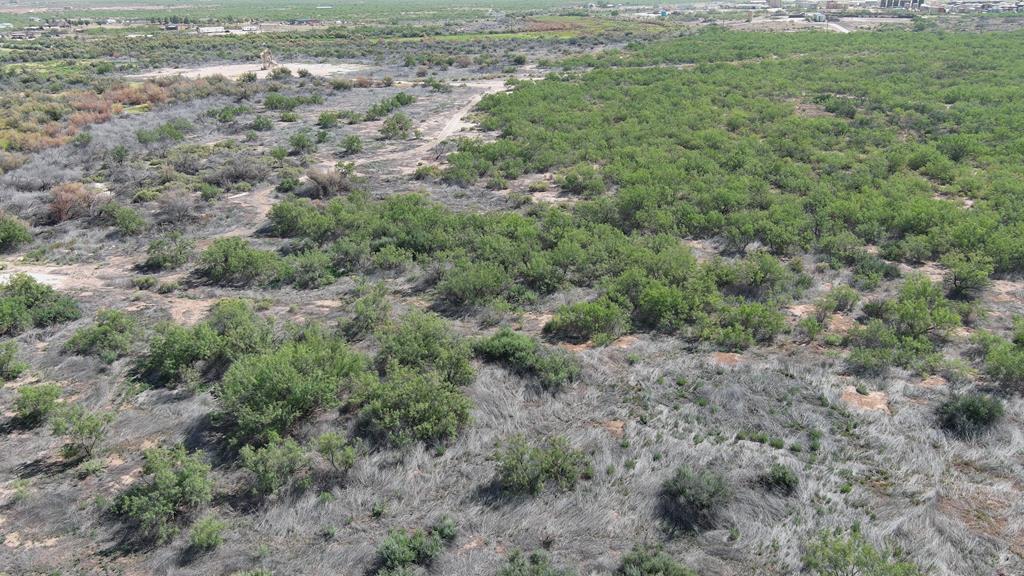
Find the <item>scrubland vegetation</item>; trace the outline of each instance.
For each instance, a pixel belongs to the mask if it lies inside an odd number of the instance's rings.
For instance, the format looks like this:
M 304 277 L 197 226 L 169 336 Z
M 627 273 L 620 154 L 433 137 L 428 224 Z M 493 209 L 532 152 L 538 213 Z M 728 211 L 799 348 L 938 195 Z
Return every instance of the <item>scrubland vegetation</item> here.
M 474 6 L 448 6 L 413 17 L 386 2 L 351 25 L 225 37 L 106 30 L 0 45 L 0 254 L 0 540 L 0 574 L 44 573 L 617 575 L 774 574 L 956 575 L 1024 572 L 1019 547 L 1021 386 L 1024 381 L 1024 187 L 1024 39 L 1020 32 L 937 32 L 920 19 L 916 31 L 766 33 L 519 6 L 530 13 L 479 14 Z M 232 61 L 254 64 L 238 77 L 128 76 L 154 68 Z M 265 45 L 289 65 L 257 78 L 255 57 Z M 222 8 L 191 7 L 195 17 L 222 23 L 240 17 Z M 340 59 L 358 67 L 326 77 L 315 66 Z

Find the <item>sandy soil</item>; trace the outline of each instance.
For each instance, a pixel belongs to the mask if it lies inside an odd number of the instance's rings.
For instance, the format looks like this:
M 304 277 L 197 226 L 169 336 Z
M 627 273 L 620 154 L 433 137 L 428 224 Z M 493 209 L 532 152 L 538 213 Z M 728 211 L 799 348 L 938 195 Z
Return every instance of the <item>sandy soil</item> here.
M 260 79 L 266 77 L 270 71 L 262 70 L 259 62 L 255 61 L 251 63 L 214 65 L 188 68 L 162 68 L 129 77 L 138 79 L 155 78 L 178 75 L 188 78 L 199 78 L 217 75 L 221 75 L 234 79 L 248 72 L 254 72 Z M 319 63 L 281 63 L 280 65 L 296 72 L 300 69 L 305 69 L 315 76 L 329 76 L 355 73 L 365 70 L 368 66 L 358 64 L 346 63 L 329 64 Z
M 882 391 L 872 391 L 865 395 L 859 393 L 854 386 L 848 385 L 843 389 L 842 396 L 843 401 L 852 407 L 864 411 L 877 411 L 889 414 L 888 395 Z

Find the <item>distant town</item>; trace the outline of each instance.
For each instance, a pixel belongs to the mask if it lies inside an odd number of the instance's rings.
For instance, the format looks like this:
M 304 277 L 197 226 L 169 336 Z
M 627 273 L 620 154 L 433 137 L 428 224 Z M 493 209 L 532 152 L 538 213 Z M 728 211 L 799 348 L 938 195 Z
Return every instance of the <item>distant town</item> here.
M 912 17 L 916 15 L 999 13 L 1024 13 L 1024 1 L 956 0 L 945 2 L 930 0 L 747 0 L 743 1 L 669 5 L 643 5 L 600 3 L 581 4 L 576 9 L 616 18 L 645 20 L 696 17 L 713 17 L 717 14 L 747 13 L 747 18 L 805 18 L 811 21 L 824 21 L 845 16 L 868 17 Z M 32 16 L 26 24 L 18 25 L 0 20 L 0 39 L 25 40 L 45 36 L 80 34 L 96 28 L 158 28 L 163 31 L 212 36 L 258 34 L 262 32 L 277 32 L 317 27 L 343 26 L 351 23 L 346 21 L 316 18 L 299 18 L 277 21 L 249 21 L 243 22 L 195 21 L 187 16 L 169 16 L 161 18 L 68 18 Z

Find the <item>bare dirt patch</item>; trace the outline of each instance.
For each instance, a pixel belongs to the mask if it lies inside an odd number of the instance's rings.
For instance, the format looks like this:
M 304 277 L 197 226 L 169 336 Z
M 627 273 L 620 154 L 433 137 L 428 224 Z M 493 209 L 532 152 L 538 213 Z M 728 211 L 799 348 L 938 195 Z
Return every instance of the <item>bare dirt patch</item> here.
M 600 426 L 615 438 L 621 438 L 624 434 L 625 422 L 622 420 L 613 419 L 600 422 Z
M 872 391 L 865 395 L 859 393 L 854 386 L 848 385 L 843 389 L 842 396 L 842 400 L 852 407 L 862 411 L 875 411 L 887 414 L 891 414 L 888 403 L 888 394 L 882 391 Z
M 947 386 L 948 382 L 942 376 L 936 375 L 932 375 L 922 380 L 919 384 L 922 387 L 932 389 L 939 388 Z
M 851 317 L 840 314 L 832 314 L 828 321 L 828 327 L 829 331 L 839 334 L 845 334 L 857 326 L 857 322 Z
M 743 358 L 741 354 L 729 352 L 714 352 L 711 356 L 713 362 L 721 366 L 735 366 L 740 364 L 743 362 Z

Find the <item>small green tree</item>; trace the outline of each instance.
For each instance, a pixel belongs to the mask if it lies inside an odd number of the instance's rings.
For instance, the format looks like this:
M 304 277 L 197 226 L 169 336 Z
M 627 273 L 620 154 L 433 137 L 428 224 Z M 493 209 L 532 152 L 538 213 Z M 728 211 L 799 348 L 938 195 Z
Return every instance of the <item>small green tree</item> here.
M 380 130 L 381 137 L 386 140 L 404 140 L 408 138 L 412 130 L 412 121 L 410 117 L 404 113 L 399 112 L 392 115 L 385 120 Z
M 57 407 L 61 389 L 58 385 L 51 383 L 36 385 L 27 385 L 18 388 L 15 403 L 16 417 L 21 425 L 27 427 L 34 427 L 40 425 L 48 419 Z
M 347 472 L 355 463 L 357 456 L 357 451 L 347 440 L 344 436 L 332 432 L 328 432 L 321 435 L 317 438 L 316 445 L 317 452 L 327 460 L 331 465 L 335 472 L 340 473 Z
M 679 466 L 663 485 L 662 489 L 663 509 L 670 521 L 679 526 L 689 528 L 708 525 L 713 521 L 718 512 L 731 497 L 732 492 L 724 477 L 709 470 L 695 470 L 687 466 Z
M 267 445 L 255 449 L 252 445 L 245 445 L 239 452 L 242 464 L 254 477 L 253 491 L 258 494 L 266 496 L 274 493 L 292 481 L 293 477 L 308 465 L 308 457 L 305 451 L 291 438 L 282 438 L 271 431 Z
M 0 388 L 7 381 L 16 380 L 29 366 L 17 358 L 18 352 L 16 341 L 10 340 L 5 342 L 0 342 Z
M 90 326 L 84 327 L 76 331 L 66 344 L 66 349 L 76 354 L 97 356 L 103 361 L 109 364 L 129 351 L 135 340 L 137 329 L 136 319 L 125 313 L 117 310 L 102 310 L 97 313 L 96 322 Z
M 143 472 L 148 478 L 132 487 L 117 500 L 114 507 L 114 512 L 139 527 L 142 539 L 164 542 L 170 539 L 177 531 L 179 521 L 187 518 L 211 500 L 213 484 L 209 476 L 210 468 L 199 453 L 189 454 L 181 444 L 171 449 L 155 448 L 145 450 Z
M 62 453 L 66 459 L 70 460 L 91 457 L 95 452 L 97 447 L 106 435 L 108 424 L 114 420 L 114 414 L 110 412 L 91 412 L 79 405 L 69 405 L 59 409 L 51 419 L 52 432 L 56 435 L 65 437 L 69 440 L 62 448 Z

